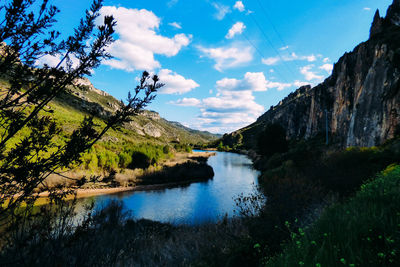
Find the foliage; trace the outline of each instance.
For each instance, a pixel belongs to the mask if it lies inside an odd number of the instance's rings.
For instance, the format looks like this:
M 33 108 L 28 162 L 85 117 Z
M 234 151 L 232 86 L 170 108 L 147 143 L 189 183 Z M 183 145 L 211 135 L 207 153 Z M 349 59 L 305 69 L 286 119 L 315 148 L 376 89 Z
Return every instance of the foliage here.
M 373 180 L 363 185 L 358 193 L 346 203 L 334 205 L 326 210 L 318 220 L 310 228 L 300 229 L 292 234 L 292 239 L 285 247 L 283 253 L 275 258 L 270 259 L 266 266 L 295 266 L 299 265 L 310 266 L 398 266 L 400 262 L 400 238 L 399 234 L 400 218 L 400 197 L 399 192 L 400 166 L 392 165 L 380 174 Z
M 95 23 L 102 5 L 102 0 L 95 0 L 72 35 L 65 40 L 58 41 L 59 33 L 52 29 L 58 11 L 56 7 L 49 5 L 47 0 L 43 0 L 37 9 L 35 1 L 27 0 L 10 1 L 2 7 L 5 16 L 4 20 L 0 25 L 0 40 L 2 44 L 0 56 L 0 76 L 8 82 L 1 84 L 0 92 L 0 224 L 2 234 L 7 232 L 7 227 L 19 227 L 32 216 L 31 212 L 37 195 L 36 191 L 40 185 L 43 190 L 48 190 L 50 199 L 61 205 L 63 197 L 71 193 L 71 189 L 63 191 L 61 187 L 51 188 L 44 181 L 49 175 L 69 169 L 85 160 L 92 169 L 92 158 L 82 158 L 83 153 L 88 150 L 110 130 L 117 130 L 125 123 L 130 121 L 130 117 L 136 115 L 154 99 L 156 90 L 161 87 L 157 76 L 144 72 L 132 95 L 129 93 L 125 103 L 121 101 L 117 110 L 108 116 L 101 127 L 96 126 L 93 117 L 85 117 L 79 126 L 68 133 L 62 133 L 61 127 L 51 115 L 54 111 L 47 106 L 56 96 L 66 92 L 69 85 L 78 78 L 90 74 L 93 68 L 98 67 L 103 59 L 107 59 L 112 56 L 106 52 L 106 48 L 112 43 L 115 23 L 113 16 L 105 16 L 103 25 L 96 27 Z M 98 164 L 110 170 L 118 165 L 119 158 L 110 153 L 99 151 Z M 39 68 L 35 65 L 39 58 L 48 55 L 62 57 L 56 67 L 45 65 Z M 7 235 L 1 234 L 0 243 L 7 242 Z M 20 213 L 22 202 L 26 205 L 23 214 Z M 72 61 L 78 62 L 75 66 Z
M 269 157 L 276 153 L 285 153 L 288 149 L 288 142 L 286 139 L 286 131 L 281 125 L 274 123 L 276 124 L 270 124 L 266 126 L 264 131 L 259 135 L 258 140 L 258 147 L 260 154 Z
M 186 162 L 170 167 L 165 167 L 160 171 L 153 172 L 149 172 L 142 176 L 141 175 L 141 179 L 140 184 L 159 184 L 175 182 L 182 182 L 201 181 L 210 179 L 214 176 L 214 172 L 211 166 L 210 166 L 205 162 Z

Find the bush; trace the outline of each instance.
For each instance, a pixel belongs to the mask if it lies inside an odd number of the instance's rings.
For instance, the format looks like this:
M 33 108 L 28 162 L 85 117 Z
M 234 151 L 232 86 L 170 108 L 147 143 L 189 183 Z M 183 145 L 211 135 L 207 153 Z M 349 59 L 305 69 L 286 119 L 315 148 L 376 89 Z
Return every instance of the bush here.
M 125 152 L 121 152 L 119 155 L 119 167 L 122 168 L 127 168 L 132 162 L 132 157 L 129 153 Z
M 129 164 L 129 168 L 135 169 L 136 168 L 146 169 L 147 168 L 152 164 L 152 159 L 148 156 L 145 154 L 141 152 L 133 152 L 131 157 L 132 159 L 132 161 L 130 165 Z
M 118 168 L 119 158 L 115 153 L 108 150 L 104 150 L 97 153 L 98 160 L 98 166 L 106 170 L 109 170 Z
M 321 167 L 318 169 L 321 183 L 329 190 L 335 191 L 343 195 L 347 195 L 352 193 L 356 190 L 368 179 L 384 169 L 387 166 L 398 161 L 398 156 L 388 150 L 375 148 L 350 148 L 345 151 L 333 153 L 324 160 Z
M 266 266 L 356 266 L 400 266 L 400 237 L 399 233 L 400 227 L 400 166 L 392 166 L 378 175 L 376 179 L 363 185 L 358 193 L 346 203 L 334 205 L 325 211 L 319 220 L 309 229 L 299 229 L 296 233 L 292 233 L 292 241 L 286 245 L 282 254 L 269 260 Z
M 269 157 L 276 153 L 283 153 L 288 151 L 288 142 L 286 139 L 286 131 L 281 125 L 277 124 L 269 124 L 261 134 L 258 138 L 258 146 L 260 154 Z

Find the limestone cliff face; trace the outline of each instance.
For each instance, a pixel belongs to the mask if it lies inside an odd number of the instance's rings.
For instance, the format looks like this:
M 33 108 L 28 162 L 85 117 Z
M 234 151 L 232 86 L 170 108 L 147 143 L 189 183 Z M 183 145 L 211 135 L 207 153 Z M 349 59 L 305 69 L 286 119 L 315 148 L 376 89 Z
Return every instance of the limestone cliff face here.
M 381 144 L 386 140 L 393 137 L 400 128 L 400 0 L 395 0 L 389 9 L 386 18 L 381 18 L 377 12 L 374 19 L 369 40 L 357 46 L 352 52 L 344 54 L 334 66 L 332 75 L 319 85 L 313 88 L 309 86 L 302 87 L 290 95 L 259 118 L 255 123 L 230 135 L 235 137 L 239 132 L 243 135 L 245 144 L 252 148 L 256 143 L 256 134 L 262 130 L 268 123 L 278 123 L 287 129 L 287 138 L 310 138 L 324 132 L 328 121 L 330 137 L 341 147 L 354 146 L 372 146 Z

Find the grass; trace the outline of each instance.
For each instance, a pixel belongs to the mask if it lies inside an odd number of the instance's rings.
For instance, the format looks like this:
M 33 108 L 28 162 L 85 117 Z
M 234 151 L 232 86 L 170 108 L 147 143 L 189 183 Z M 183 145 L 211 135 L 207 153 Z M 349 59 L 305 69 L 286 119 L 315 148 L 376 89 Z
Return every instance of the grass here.
M 267 261 L 265 266 L 399 266 L 400 262 L 400 165 L 391 165 L 374 179 L 362 185 L 360 191 L 346 202 L 333 205 L 327 209 L 315 223 L 308 228 L 292 232 L 292 240 L 285 245 L 283 253 Z

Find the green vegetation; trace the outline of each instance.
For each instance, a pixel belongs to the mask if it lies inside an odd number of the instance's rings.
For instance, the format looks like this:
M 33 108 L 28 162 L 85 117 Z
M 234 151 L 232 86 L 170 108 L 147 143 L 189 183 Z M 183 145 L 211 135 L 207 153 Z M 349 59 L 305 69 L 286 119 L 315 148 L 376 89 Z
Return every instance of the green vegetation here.
M 270 124 L 265 127 L 263 132 L 258 136 L 258 147 L 259 153 L 265 156 L 271 156 L 276 153 L 285 153 L 288 149 L 288 142 L 286 139 L 286 131 L 281 125 L 277 124 Z
M 194 161 L 189 161 L 184 163 L 169 167 L 165 167 L 161 170 L 153 172 L 148 172 L 139 178 L 142 180 L 138 183 L 143 185 L 154 184 L 161 184 L 178 182 L 180 183 L 184 182 L 203 181 L 213 178 L 214 172 L 211 166 L 206 163 L 207 159 L 205 158 L 201 158 Z
M 362 185 L 361 189 L 354 197 L 342 204 L 336 204 L 326 209 L 318 220 L 311 226 L 304 229 L 299 228 L 296 232 L 292 232 L 292 240 L 285 246 L 282 254 L 271 259 L 267 262 L 266 266 L 385 266 L 399 266 L 400 262 L 400 165 L 391 165 L 374 179 Z

